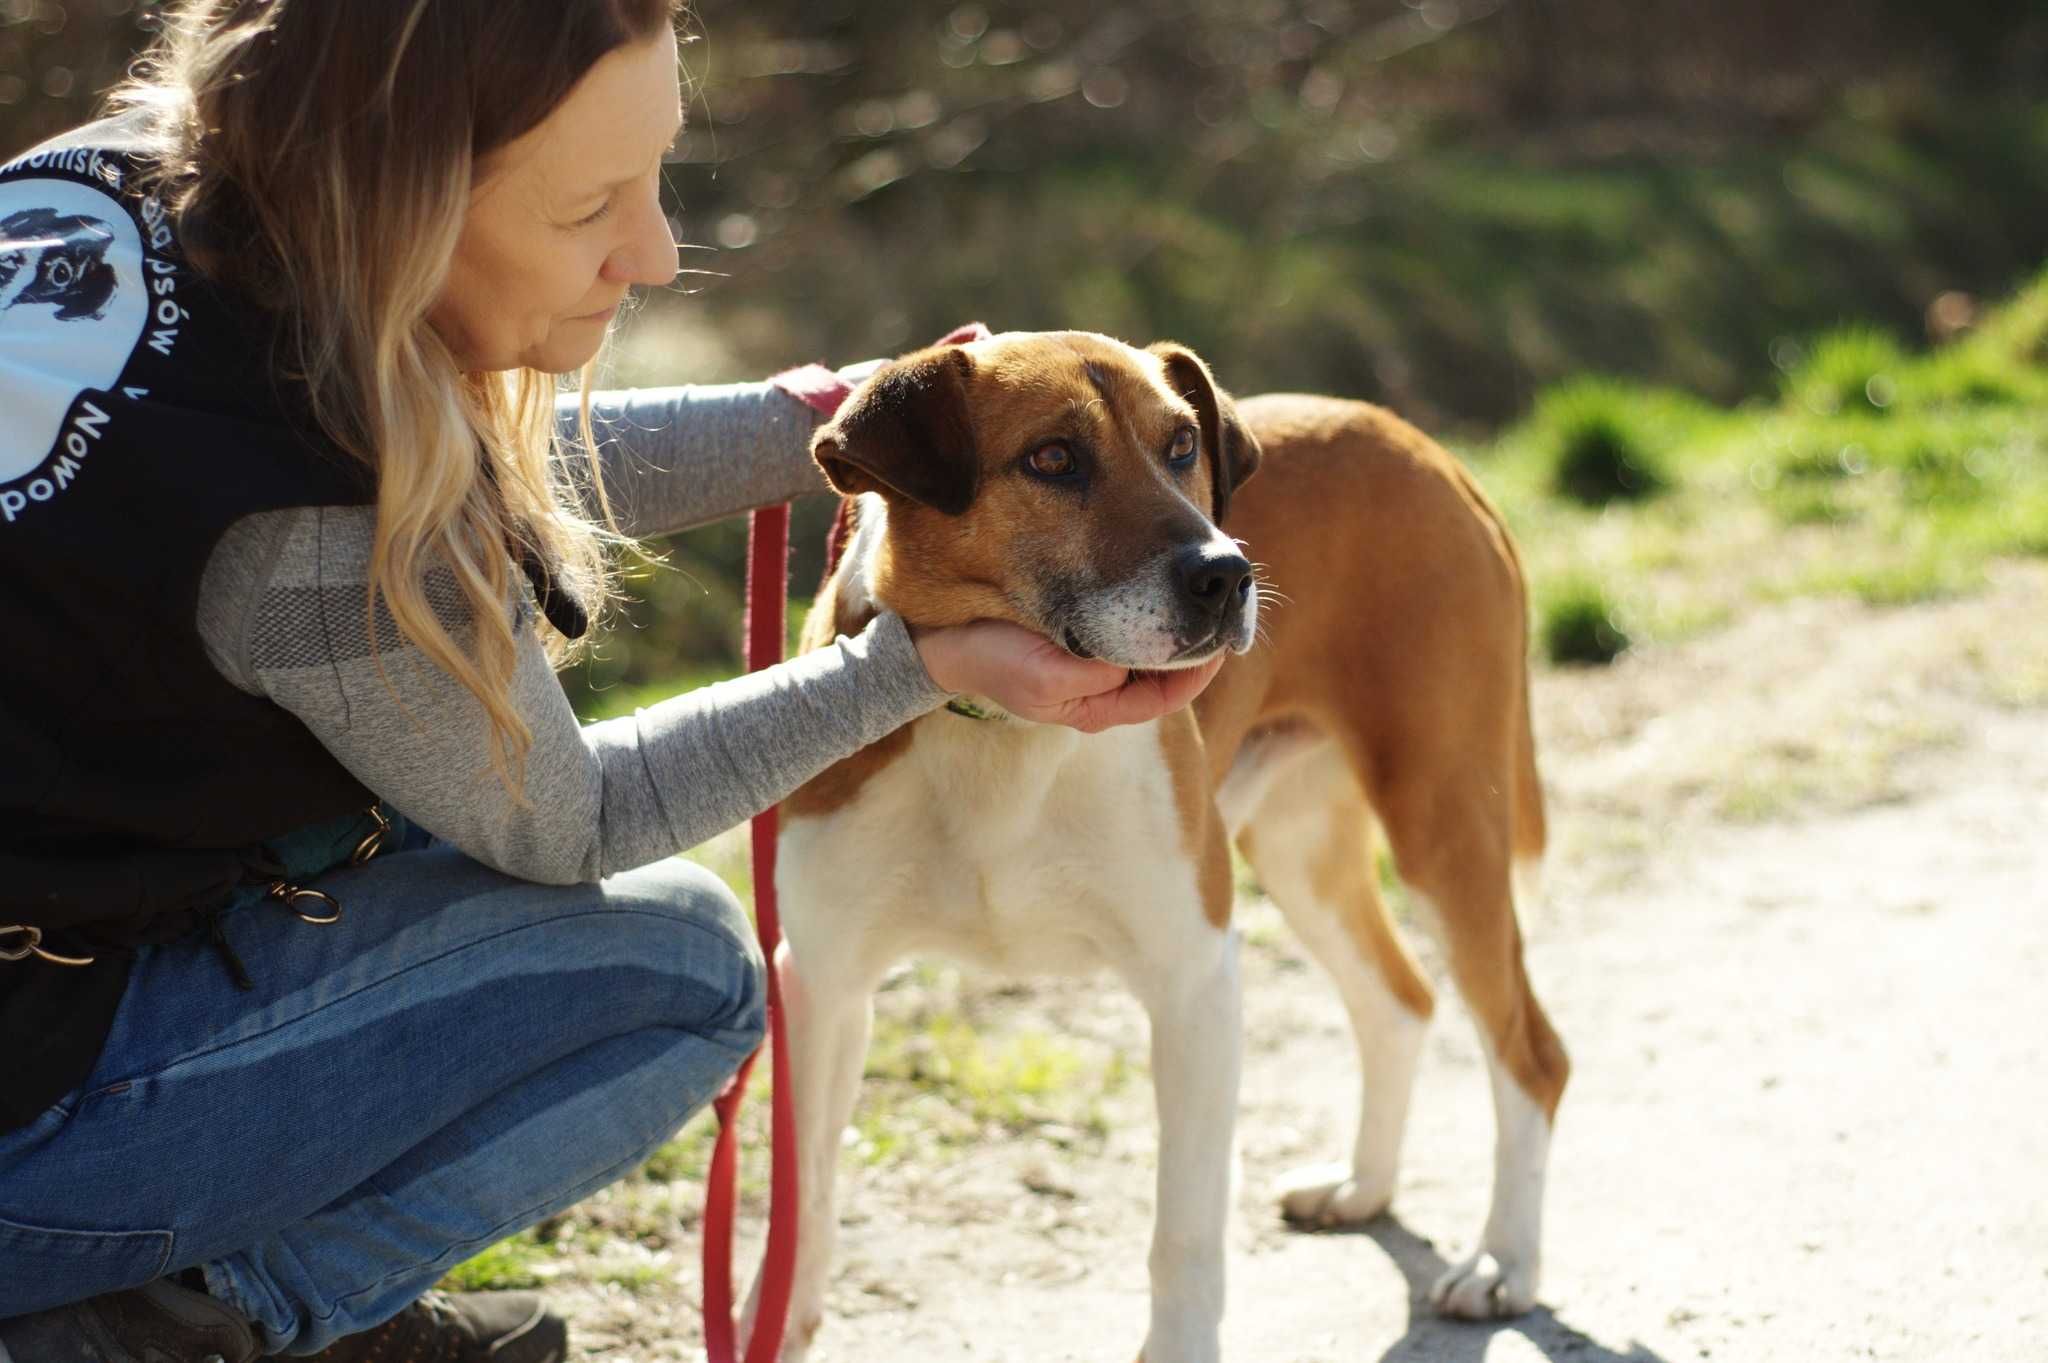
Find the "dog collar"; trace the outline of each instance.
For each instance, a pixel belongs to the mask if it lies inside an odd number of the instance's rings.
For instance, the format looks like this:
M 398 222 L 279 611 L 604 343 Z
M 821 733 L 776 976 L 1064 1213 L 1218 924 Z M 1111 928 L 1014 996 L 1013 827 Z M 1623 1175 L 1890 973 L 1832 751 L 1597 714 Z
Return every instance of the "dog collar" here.
M 1001 718 L 996 712 L 984 708 L 964 697 L 955 697 L 944 706 L 948 711 L 971 719 L 989 721 Z

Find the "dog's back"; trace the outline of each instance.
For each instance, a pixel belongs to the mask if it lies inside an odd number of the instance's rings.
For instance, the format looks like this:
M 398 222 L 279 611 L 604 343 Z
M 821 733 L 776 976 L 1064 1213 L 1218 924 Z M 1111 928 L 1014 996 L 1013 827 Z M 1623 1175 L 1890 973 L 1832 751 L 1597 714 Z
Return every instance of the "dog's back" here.
M 1513 851 L 1517 860 L 1534 861 L 1545 849 L 1545 822 L 1528 707 L 1525 585 L 1518 553 L 1496 509 L 1464 466 L 1416 428 L 1378 405 L 1314 395 L 1270 394 L 1239 400 L 1238 411 L 1264 450 L 1260 472 L 1234 496 L 1224 529 L 1249 547 L 1267 596 L 1258 649 L 1230 662 L 1194 704 L 1219 786 L 1249 731 L 1293 715 L 1327 729 L 1339 715 L 1356 727 L 1362 747 L 1351 754 L 1368 781 L 1428 759 L 1415 749 L 1452 742 L 1468 711 L 1498 717 L 1514 756 Z

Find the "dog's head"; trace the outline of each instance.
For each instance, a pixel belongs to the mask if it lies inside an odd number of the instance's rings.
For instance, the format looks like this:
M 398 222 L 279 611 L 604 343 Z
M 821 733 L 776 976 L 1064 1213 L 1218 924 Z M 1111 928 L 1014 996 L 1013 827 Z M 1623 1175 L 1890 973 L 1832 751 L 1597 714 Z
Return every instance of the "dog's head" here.
M 20 305 L 44 304 L 53 307 L 59 320 L 96 319 L 104 315 L 116 290 L 116 271 L 106 258 L 115 239 L 110 227 L 97 219 L 41 208 L 22 211 L 0 221 L 0 310 Z
M 1143 351 L 1089 332 L 1015 333 L 913 353 L 877 371 L 815 435 L 812 452 L 832 485 L 844 494 L 876 493 L 887 502 L 886 526 L 869 572 L 874 600 L 918 624 L 945 625 L 986 617 L 1009 620 L 1052 638 L 1078 655 L 1145 670 L 1197 665 L 1225 648 L 1247 652 L 1254 637 L 1259 601 L 1251 565 L 1221 528 L 1232 492 L 1257 468 L 1260 448 L 1200 359 L 1186 347 L 1164 342 Z

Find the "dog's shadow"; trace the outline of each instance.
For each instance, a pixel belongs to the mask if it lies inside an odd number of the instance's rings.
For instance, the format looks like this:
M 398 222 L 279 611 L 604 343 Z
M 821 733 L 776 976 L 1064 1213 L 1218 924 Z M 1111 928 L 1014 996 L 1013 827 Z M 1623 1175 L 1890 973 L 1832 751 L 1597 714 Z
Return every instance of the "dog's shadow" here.
M 1504 1331 L 1520 1334 L 1548 1360 L 1573 1363 L 1668 1363 L 1664 1356 L 1633 1342 L 1626 1353 L 1616 1352 L 1559 1319 L 1551 1309 L 1541 1304 L 1522 1316 L 1498 1321 L 1464 1321 L 1442 1318 L 1428 1302 L 1429 1289 L 1451 1265 L 1428 1240 L 1411 1231 L 1392 1215 L 1382 1215 L 1353 1233 L 1373 1241 L 1393 1259 L 1407 1283 L 1409 1310 L 1408 1331 L 1381 1353 L 1379 1363 L 1483 1363 L 1493 1336 Z

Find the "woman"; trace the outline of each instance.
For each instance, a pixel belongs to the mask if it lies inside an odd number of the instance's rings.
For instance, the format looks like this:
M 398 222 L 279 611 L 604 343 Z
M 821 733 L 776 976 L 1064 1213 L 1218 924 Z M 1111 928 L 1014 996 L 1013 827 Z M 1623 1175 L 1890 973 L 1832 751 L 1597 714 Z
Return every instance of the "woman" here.
M 115 114 L 0 169 L 0 629 L 17 647 L 0 684 L 0 1049 L 14 1058 L 0 1091 L 0 1339 L 16 1363 L 324 1353 L 337 1358 L 558 1358 L 565 1331 L 534 1302 L 424 1296 L 448 1267 L 628 1172 L 720 1087 L 763 1030 L 759 951 L 726 887 L 671 855 L 773 803 L 813 774 L 962 691 L 1085 730 L 1148 719 L 1191 700 L 1214 669 L 1141 682 L 996 621 L 917 631 L 891 613 L 833 648 L 600 725 L 578 726 L 551 670 L 606 596 L 605 548 L 813 490 L 807 410 L 763 384 L 555 400 L 556 374 L 587 370 L 629 289 L 670 282 L 676 254 L 656 193 L 663 153 L 681 125 L 671 0 L 421 0 L 377 6 L 298 0 L 183 0 Z

